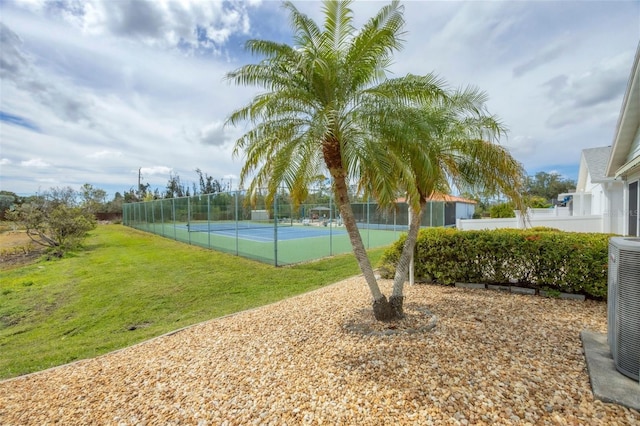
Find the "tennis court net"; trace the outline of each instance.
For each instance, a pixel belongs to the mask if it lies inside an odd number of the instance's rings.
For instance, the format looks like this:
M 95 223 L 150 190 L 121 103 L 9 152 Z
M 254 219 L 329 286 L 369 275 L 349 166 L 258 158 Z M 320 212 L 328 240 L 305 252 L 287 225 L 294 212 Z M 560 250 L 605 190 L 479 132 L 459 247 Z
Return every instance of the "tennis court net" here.
M 256 229 L 273 229 L 275 225 L 273 218 L 268 220 L 259 220 L 217 221 L 200 222 L 194 221 L 190 222 L 183 226 L 190 232 L 211 232 L 233 230 Z M 277 227 L 292 227 L 293 223 L 292 220 L 284 220 L 280 219 L 277 224 Z

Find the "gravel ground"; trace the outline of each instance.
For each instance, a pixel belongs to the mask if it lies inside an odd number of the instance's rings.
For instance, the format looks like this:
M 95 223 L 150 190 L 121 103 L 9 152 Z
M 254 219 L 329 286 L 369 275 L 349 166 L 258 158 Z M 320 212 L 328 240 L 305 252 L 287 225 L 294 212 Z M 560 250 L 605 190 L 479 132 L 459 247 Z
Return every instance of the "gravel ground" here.
M 606 303 L 582 302 L 427 285 L 406 287 L 408 320 L 381 328 L 371 320 L 368 289 L 360 276 L 322 289 L 258 309 L 203 323 L 114 353 L 0 383 L 0 425 L 93 424 L 116 425 L 250 425 L 254 424 L 435 425 L 525 424 L 540 425 L 639 425 L 639 412 L 593 400 L 579 334 L 584 328 L 603 333 L 606 329 Z M 435 319 L 424 310 L 433 312 L 438 320 L 434 329 L 418 330 Z M 388 290 L 390 283 L 382 280 L 382 286 Z

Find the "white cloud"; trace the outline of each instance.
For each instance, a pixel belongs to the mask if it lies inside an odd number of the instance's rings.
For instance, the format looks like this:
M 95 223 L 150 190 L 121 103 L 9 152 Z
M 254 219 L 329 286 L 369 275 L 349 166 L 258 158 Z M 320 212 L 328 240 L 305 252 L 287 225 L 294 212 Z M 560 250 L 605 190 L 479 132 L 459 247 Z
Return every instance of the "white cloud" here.
M 43 184 L 52 185 L 52 186 L 61 184 L 60 183 L 60 180 L 59 180 L 52 178 L 40 178 L 36 179 L 36 182 Z M 64 186 L 66 185 L 61 185 Z
M 105 158 L 115 158 L 122 157 L 122 152 L 118 151 L 117 151 L 104 150 L 89 154 L 85 157 L 90 158 L 100 159 Z
M 12 164 L 12 161 L 9 159 L 5 158 L 1 158 L 0 161 L 0 165 L 8 165 Z
M 21 161 L 20 165 L 24 167 L 33 168 L 46 168 L 51 167 L 51 165 L 40 158 L 35 158 L 33 159 Z
M 195 0 L 146 0 L 124 1 L 98 0 L 68 1 L 62 2 L 50 0 L 32 2 L 21 2 L 30 9 L 73 26 L 92 36 L 112 36 L 164 49 L 171 48 L 220 54 L 224 51 L 224 44 L 235 34 L 248 34 L 250 27 L 249 11 L 260 6 L 261 2 L 257 1 L 246 2 L 239 0 L 226 1 L 220 0 L 199 1 Z
M 512 155 L 518 158 L 523 158 L 536 152 L 540 145 L 540 141 L 535 140 L 532 136 L 517 136 L 510 139 L 503 144 L 507 147 Z
M 143 168 L 143 182 L 163 189 L 171 171 L 187 182 L 195 181 L 196 167 L 217 179 L 237 179 L 243 158 L 232 159 L 233 141 L 247 129 L 221 126 L 230 112 L 247 102 L 258 90 L 232 86 L 223 79 L 226 73 L 258 58 L 251 58 L 239 47 L 248 36 L 290 42 L 289 24 L 279 2 L 112 1 L 81 0 L 16 2 L 0 2 L 2 42 L 0 61 L 2 88 L 0 110 L 27 121 L 40 131 L 13 125 L 2 125 L 2 158 L 13 159 L 15 166 L 37 159 L 50 166 L 37 169 L 32 162 L 28 173 L 3 163 L 1 188 L 20 193 L 34 193 L 47 179 L 61 185 L 80 186 L 86 181 L 111 193 L 137 187 L 138 169 Z M 405 2 L 407 29 L 405 49 L 395 56 L 391 71 L 397 76 L 410 73 L 421 74 L 434 71 L 454 86 L 473 84 L 488 92 L 490 112 L 498 115 L 511 131 L 505 146 L 532 172 L 546 167 L 560 170 L 579 162 L 581 149 L 610 144 L 637 42 L 639 2 L 410 2 Z M 353 2 L 357 27 L 383 6 L 377 2 Z M 296 2 L 300 9 L 317 19 L 321 16 L 320 2 Z
M 151 167 L 141 167 L 140 172 L 144 175 L 166 175 L 170 174 L 173 170 L 169 167 L 163 166 L 153 166 Z
M 610 117 L 610 111 L 618 111 L 622 95 L 625 90 L 629 76 L 629 66 L 634 54 L 632 50 L 615 56 L 603 58 L 600 62 L 579 74 L 575 75 L 557 75 L 543 84 L 549 98 L 555 106 L 552 110 L 547 120 L 547 125 L 555 129 L 562 127 L 601 119 L 603 116 Z

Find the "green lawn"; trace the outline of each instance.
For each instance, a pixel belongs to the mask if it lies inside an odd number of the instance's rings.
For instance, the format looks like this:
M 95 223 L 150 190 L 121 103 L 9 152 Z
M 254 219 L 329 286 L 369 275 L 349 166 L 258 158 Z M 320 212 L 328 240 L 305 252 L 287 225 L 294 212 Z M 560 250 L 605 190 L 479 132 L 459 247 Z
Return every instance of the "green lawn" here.
M 7 378 L 106 353 L 188 325 L 272 302 L 321 287 L 360 273 L 354 258 L 350 254 L 280 269 L 253 261 L 188 245 L 118 225 L 104 225 L 91 232 L 84 251 L 71 254 L 60 260 L 44 261 L 16 269 L 0 271 L 0 378 Z M 373 265 L 377 263 L 384 249 L 380 248 L 369 252 Z

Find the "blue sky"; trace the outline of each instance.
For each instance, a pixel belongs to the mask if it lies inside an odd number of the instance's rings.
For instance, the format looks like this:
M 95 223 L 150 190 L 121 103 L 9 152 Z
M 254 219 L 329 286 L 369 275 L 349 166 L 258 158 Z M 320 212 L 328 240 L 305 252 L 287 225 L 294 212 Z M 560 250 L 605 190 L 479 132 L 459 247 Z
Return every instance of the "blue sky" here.
M 259 38 L 290 42 L 291 38 L 286 12 L 274 1 L 206 1 L 0 0 L 0 189 L 27 195 L 62 185 L 77 188 L 88 182 L 112 195 L 136 186 L 140 168 L 144 182 L 163 190 L 171 173 L 179 175 L 184 183 L 196 181 L 196 168 L 236 188 L 243 158 L 232 158 L 233 144 L 243 129 L 221 126 L 230 112 L 248 101 L 258 90 L 232 86 L 223 79 L 226 73 L 258 58 L 251 58 L 242 48 L 245 39 Z M 557 172 L 575 180 L 582 149 L 611 145 L 634 55 L 640 39 L 640 1 L 415 1 L 405 2 L 406 43 L 390 68 L 391 76 L 435 72 L 453 87 L 474 85 L 489 93 L 489 111 L 500 117 L 509 129 L 509 136 L 501 141 L 532 175 L 538 171 Z M 375 13 L 385 2 L 363 1 L 352 4 L 358 26 Z M 297 2 L 298 8 L 318 21 L 321 17 L 319 1 Z

